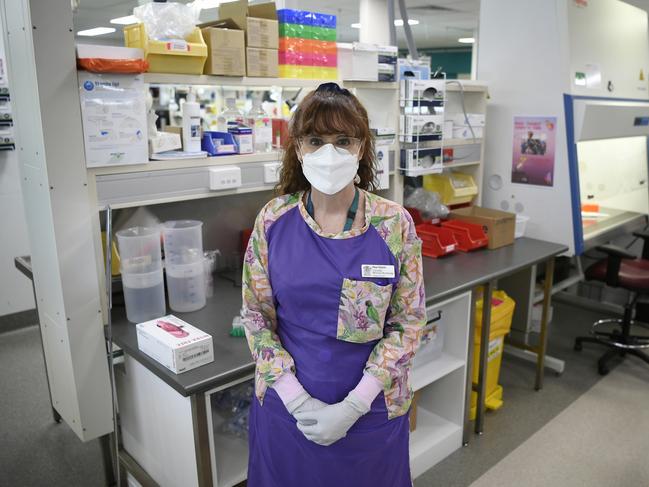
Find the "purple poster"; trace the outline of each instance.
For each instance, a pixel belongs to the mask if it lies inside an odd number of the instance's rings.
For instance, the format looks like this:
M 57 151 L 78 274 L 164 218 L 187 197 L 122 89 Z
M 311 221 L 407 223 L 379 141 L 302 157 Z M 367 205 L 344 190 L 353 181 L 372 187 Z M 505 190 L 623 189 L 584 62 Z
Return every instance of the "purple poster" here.
M 553 186 L 554 177 L 555 149 L 556 117 L 514 117 L 513 153 L 512 168 L 512 183 L 526 184 L 544 186 Z

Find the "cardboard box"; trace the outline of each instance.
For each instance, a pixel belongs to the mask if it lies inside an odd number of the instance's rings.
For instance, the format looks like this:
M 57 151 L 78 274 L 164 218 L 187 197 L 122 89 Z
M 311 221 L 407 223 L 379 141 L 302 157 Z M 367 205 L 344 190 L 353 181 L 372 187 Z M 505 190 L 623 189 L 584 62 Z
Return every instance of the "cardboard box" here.
M 248 0 L 239 0 L 234 2 L 224 3 L 219 6 L 219 19 L 230 19 L 237 27 L 245 32 L 245 41 L 247 47 L 255 47 L 269 49 L 278 49 L 279 45 L 278 22 L 275 2 L 270 2 L 252 5 L 248 5 Z
M 378 81 L 378 45 L 355 42 L 353 43 L 337 43 L 338 53 L 338 57 L 337 61 L 341 80 Z
M 515 225 L 516 221 L 515 214 L 491 209 L 475 206 L 451 211 L 449 219 L 461 220 L 482 225 L 484 231 L 489 239 L 488 248 L 493 249 L 512 244 L 514 241 Z
M 203 37 L 208 49 L 208 55 L 204 69 L 205 74 L 232 76 L 245 76 L 246 71 L 245 58 L 245 40 L 244 31 L 239 29 L 230 19 L 227 19 L 201 25 L 201 29 Z
M 136 331 L 139 350 L 152 358 L 168 369 L 177 374 L 188 371 L 213 361 L 213 344 L 211 336 L 181 320 L 173 315 L 168 315 L 161 318 L 137 324 Z
M 254 151 L 252 129 L 248 127 L 231 127 L 233 128 L 228 128 L 228 132 L 233 135 L 236 144 L 237 152 L 240 154 L 246 154 L 255 152 Z
M 246 54 L 247 76 L 252 77 L 278 77 L 279 72 L 278 61 L 278 49 L 268 49 L 247 47 L 246 50 Z
M 400 115 L 401 140 L 407 142 L 416 142 L 418 138 L 420 141 L 431 140 L 437 140 L 442 137 L 444 125 L 444 115 L 408 115 Z

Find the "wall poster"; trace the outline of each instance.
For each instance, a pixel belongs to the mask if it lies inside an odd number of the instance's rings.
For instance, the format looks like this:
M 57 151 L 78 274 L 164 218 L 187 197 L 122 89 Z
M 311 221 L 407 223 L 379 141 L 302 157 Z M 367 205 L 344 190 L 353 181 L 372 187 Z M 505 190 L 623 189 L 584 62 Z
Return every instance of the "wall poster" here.
M 511 179 L 512 183 L 527 184 L 541 186 L 553 186 L 554 180 L 556 125 L 557 117 L 518 117 L 514 117 L 512 172 Z

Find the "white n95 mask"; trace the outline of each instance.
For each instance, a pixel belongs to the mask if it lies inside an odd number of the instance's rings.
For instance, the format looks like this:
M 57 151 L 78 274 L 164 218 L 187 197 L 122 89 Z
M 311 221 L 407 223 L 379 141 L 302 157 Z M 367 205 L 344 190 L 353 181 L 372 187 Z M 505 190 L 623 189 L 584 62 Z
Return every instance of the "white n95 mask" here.
M 303 174 L 312 186 L 319 191 L 328 195 L 332 195 L 340 191 L 352 181 L 357 173 L 359 165 L 358 156 L 344 149 L 336 148 L 333 144 L 327 143 L 313 153 L 308 153 L 303 155 L 302 166 Z

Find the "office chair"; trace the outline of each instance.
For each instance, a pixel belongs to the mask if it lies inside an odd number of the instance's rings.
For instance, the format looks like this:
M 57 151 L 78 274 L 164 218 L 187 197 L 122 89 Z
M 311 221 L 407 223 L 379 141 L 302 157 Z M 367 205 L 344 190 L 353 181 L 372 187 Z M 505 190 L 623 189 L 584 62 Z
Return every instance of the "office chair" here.
M 608 257 L 597 262 L 589 267 L 585 273 L 586 280 L 594 280 L 604 282 L 608 286 L 625 289 L 630 292 L 629 299 L 624 309 L 623 318 L 605 319 L 599 320 L 591 326 L 590 336 L 576 337 L 574 347 L 575 351 L 581 351 L 584 343 L 594 343 L 602 345 L 609 349 L 598 360 L 598 370 L 601 375 L 606 375 L 610 371 L 609 364 L 613 359 L 619 356 L 624 357 L 628 354 L 635 356 L 649 364 L 649 355 L 644 350 L 649 349 L 649 334 L 644 335 L 636 335 L 631 333 L 631 327 L 635 326 L 649 329 L 649 325 L 634 321 L 634 311 L 639 296 L 649 296 L 649 231 L 633 233 L 633 235 L 644 240 L 642 256 L 639 260 L 635 255 L 619 247 L 612 245 L 605 245 L 597 247 L 598 251 L 605 253 Z M 617 328 L 610 332 L 602 330 L 602 326 L 616 324 Z

